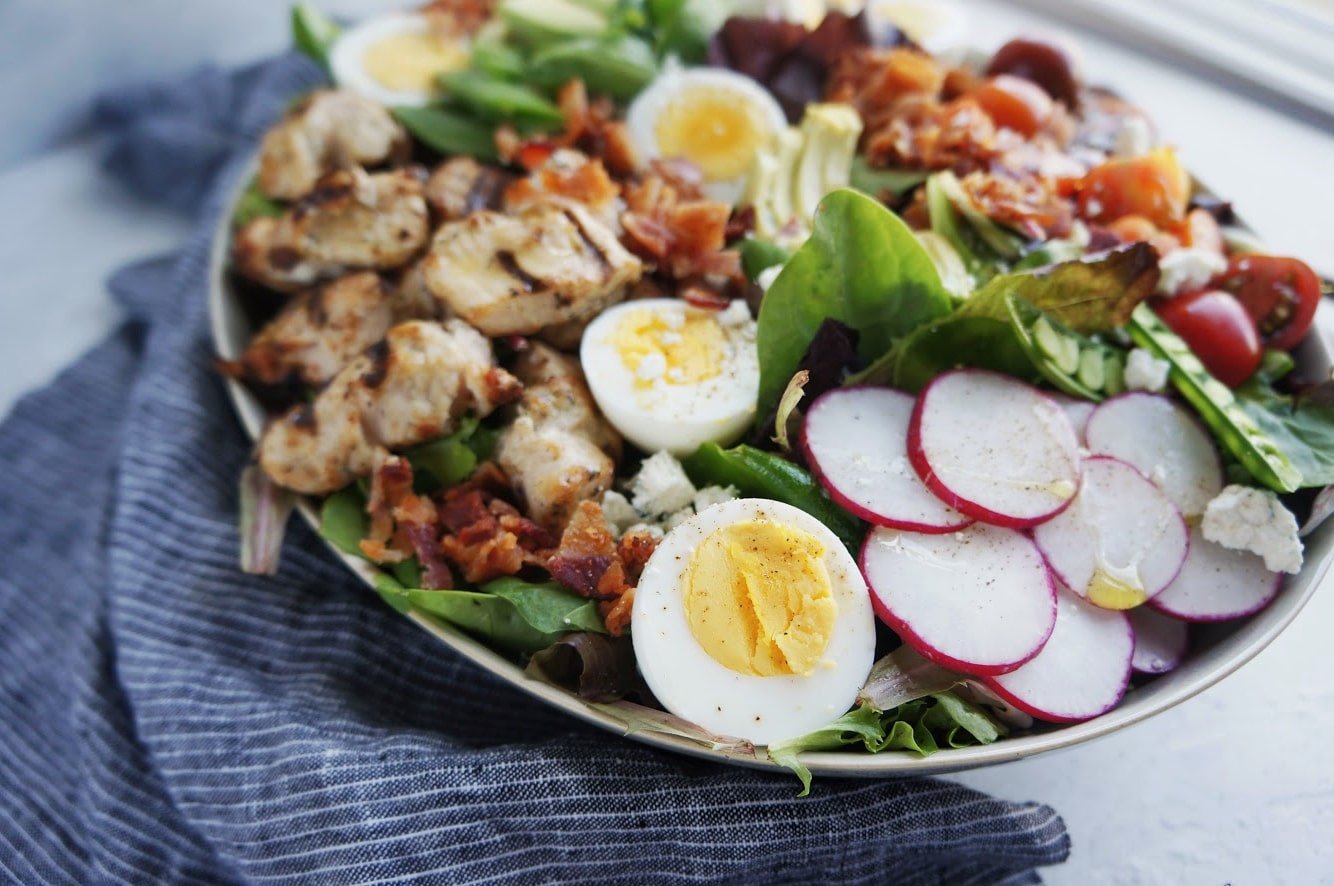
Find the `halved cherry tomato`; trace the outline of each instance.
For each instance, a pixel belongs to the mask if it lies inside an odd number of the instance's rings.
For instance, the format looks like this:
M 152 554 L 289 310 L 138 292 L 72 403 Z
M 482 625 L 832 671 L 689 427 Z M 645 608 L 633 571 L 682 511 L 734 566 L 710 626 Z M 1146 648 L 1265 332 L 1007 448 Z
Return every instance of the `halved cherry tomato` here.
M 1053 103 L 1051 98 L 1042 88 L 1032 81 L 1008 74 L 1001 74 L 990 78 L 981 86 L 971 93 L 971 97 L 980 104 L 997 127 L 1011 129 L 1025 136 L 1031 136 L 1043 127 L 1051 117 Z
M 1243 306 L 1255 323 L 1266 346 L 1289 350 L 1300 342 L 1311 326 L 1321 294 L 1320 280 L 1309 266 L 1295 258 L 1258 255 L 1240 255 L 1232 258 L 1225 273 L 1210 284 L 1231 293 Z
M 1081 183 L 1079 198 L 1080 216 L 1089 221 L 1111 221 L 1127 215 L 1141 215 L 1162 230 L 1172 230 L 1184 219 L 1190 192 L 1190 178 L 1169 147 L 1161 147 L 1141 156 L 1111 160 L 1089 171 Z
M 1238 387 L 1253 374 L 1261 362 L 1263 351 L 1255 325 L 1247 311 L 1235 297 L 1220 290 L 1204 290 L 1180 295 L 1154 307 L 1163 321 L 1182 338 L 1213 376 L 1230 387 Z

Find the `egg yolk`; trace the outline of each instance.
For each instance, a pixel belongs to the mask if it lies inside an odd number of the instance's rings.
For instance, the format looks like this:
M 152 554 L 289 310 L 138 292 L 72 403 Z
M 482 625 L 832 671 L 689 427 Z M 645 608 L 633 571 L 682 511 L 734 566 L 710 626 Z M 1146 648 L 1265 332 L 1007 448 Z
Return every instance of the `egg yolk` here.
M 808 675 L 819 663 L 829 643 L 837 613 L 821 542 L 809 533 L 773 522 L 754 521 L 733 524 L 714 531 L 699 544 L 685 573 L 685 610 L 690 629 L 697 642 L 712 658 L 733 671 L 754 676 Z
M 465 68 L 470 58 L 467 51 L 461 44 L 442 40 L 429 33 L 398 33 L 370 44 L 363 54 L 362 63 L 367 74 L 383 86 L 396 91 L 430 93 L 436 90 L 436 78 L 440 73 Z
M 685 314 L 663 314 L 646 310 L 629 311 L 617 324 L 610 341 L 624 364 L 641 384 L 651 384 L 661 379 L 673 384 L 698 384 L 720 375 L 724 369 L 727 353 L 726 338 L 718 322 L 710 315 L 689 312 Z
M 683 89 L 661 112 L 656 122 L 655 133 L 661 153 L 668 157 L 683 157 L 698 165 L 707 180 L 720 181 L 736 179 L 749 171 L 755 155 L 770 139 L 769 127 L 761 110 L 735 92 L 701 85 Z

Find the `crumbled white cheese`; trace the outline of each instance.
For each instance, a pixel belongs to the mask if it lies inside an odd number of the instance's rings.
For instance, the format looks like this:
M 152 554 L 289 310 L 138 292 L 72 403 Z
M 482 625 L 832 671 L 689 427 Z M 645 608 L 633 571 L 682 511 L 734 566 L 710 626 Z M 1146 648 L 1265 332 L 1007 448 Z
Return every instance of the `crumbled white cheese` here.
M 658 525 L 645 522 L 640 522 L 628 527 L 623 534 L 638 534 L 645 533 L 660 541 L 665 535 L 664 530 Z
M 1266 568 L 1276 572 L 1298 573 L 1302 565 L 1302 548 L 1295 516 L 1285 508 L 1273 491 L 1238 485 L 1229 485 L 1206 506 L 1201 528 L 1206 539 L 1227 548 L 1250 551 L 1264 558 Z
M 1137 115 L 1128 115 L 1122 118 L 1120 126 L 1116 134 L 1114 153 L 1116 157 L 1128 159 L 1143 156 L 1153 149 L 1153 132 L 1147 120 Z
M 755 281 L 762 291 L 767 291 L 781 272 L 783 267 L 782 265 L 774 265 L 759 272 Z
M 608 490 L 604 494 L 601 504 L 603 515 L 609 525 L 618 536 L 624 534 L 629 528 L 642 521 L 642 517 L 623 494 L 614 490 Z
M 667 515 L 658 523 L 665 532 L 669 532 L 695 515 L 692 507 L 686 507 Z
M 680 463 L 667 451 L 659 451 L 643 461 L 638 473 L 628 483 L 632 506 L 641 514 L 649 516 L 675 512 L 692 504 L 696 491 Z
M 1136 348 L 1129 353 L 1124 372 L 1124 384 L 1129 389 L 1160 393 L 1165 389 L 1170 369 L 1169 363 L 1156 357 L 1144 349 Z
M 718 323 L 724 327 L 740 327 L 752 322 L 750 310 L 746 302 L 741 299 L 735 299 L 730 302 L 727 308 L 723 309 L 717 316 Z
M 1226 270 L 1227 264 L 1223 256 L 1214 251 L 1196 248 L 1174 249 L 1159 260 L 1160 276 L 1156 289 L 1157 294 L 1172 296 L 1201 289 L 1215 276 Z
M 714 505 L 734 500 L 738 497 L 738 490 L 731 486 L 724 487 L 710 486 L 698 490 L 693 501 L 694 512 L 699 513 Z

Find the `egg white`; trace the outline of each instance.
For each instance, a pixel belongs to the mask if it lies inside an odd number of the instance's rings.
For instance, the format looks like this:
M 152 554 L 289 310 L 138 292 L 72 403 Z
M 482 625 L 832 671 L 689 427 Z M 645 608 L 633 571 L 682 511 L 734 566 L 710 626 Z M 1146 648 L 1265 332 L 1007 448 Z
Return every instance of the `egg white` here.
M 662 541 L 644 569 L 636 590 L 632 616 L 632 638 L 639 669 L 653 694 L 668 711 L 717 734 L 750 740 L 760 746 L 806 735 L 842 716 L 854 703 L 875 659 L 875 624 L 867 587 L 852 556 L 828 527 L 801 510 L 782 503 L 759 499 L 739 499 L 711 506 L 671 531 Z M 709 534 L 723 527 L 742 521 L 771 521 L 814 535 L 826 548 L 824 560 L 837 608 L 836 620 L 822 661 L 809 675 L 753 676 L 733 671 L 712 658 L 696 641 L 685 614 L 684 577 L 696 548 Z
M 387 106 L 424 106 L 437 98 L 437 93 L 412 90 L 396 90 L 385 87 L 365 69 L 363 58 L 368 48 L 384 39 L 404 34 L 422 34 L 431 32 L 430 22 L 424 15 L 403 13 L 378 16 L 361 22 L 341 34 L 333 45 L 329 55 L 329 66 L 334 82 L 340 87 L 354 90 Z
M 670 62 L 650 85 L 636 97 L 626 113 L 626 125 L 640 155 L 646 160 L 663 156 L 656 133 L 657 120 L 684 91 L 699 87 L 726 92 L 734 96 L 737 103 L 753 106 L 759 110 L 769 137 L 773 138 L 787 126 L 787 120 L 776 99 L 761 85 L 745 75 L 721 68 L 684 68 Z M 733 179 L 705 181 L 702 188 L 710 198 L 735 205 L 744 193 L 749 171 Z
M 626 438 L 646 452 L 666 450 L 680 457 L 691 453 L 706 441 L 726 445 L 736 441 L 754 419 L 759 381 L 759 370 L 753 319 L 738 327 L 722 326 L 729 350 L 718 376 L 696 384 L 662 382 L 647 389 L 637 384 L 634 373 L 625 365 L 613 341 L 619 324 L 628 313 L 646 311 L 661 315 L 718 314 L 697 308 L 677 298 L 633 300 L 606 310 L 588 326 L 582 338 L 580 357 L 592 394 L 604 416 Z

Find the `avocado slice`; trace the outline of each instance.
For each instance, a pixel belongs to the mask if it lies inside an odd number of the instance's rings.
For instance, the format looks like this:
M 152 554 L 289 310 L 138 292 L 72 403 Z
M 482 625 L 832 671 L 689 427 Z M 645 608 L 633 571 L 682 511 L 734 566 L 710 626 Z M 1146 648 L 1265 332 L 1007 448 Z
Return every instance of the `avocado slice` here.
M 571 0 L 503 0 L 498 9 L 499 15 L 507 24 L 512 35 L 522 43 L 538 48 L 569 38 L 598 36 L 608 28 L 608 17 L 598 10 Z

